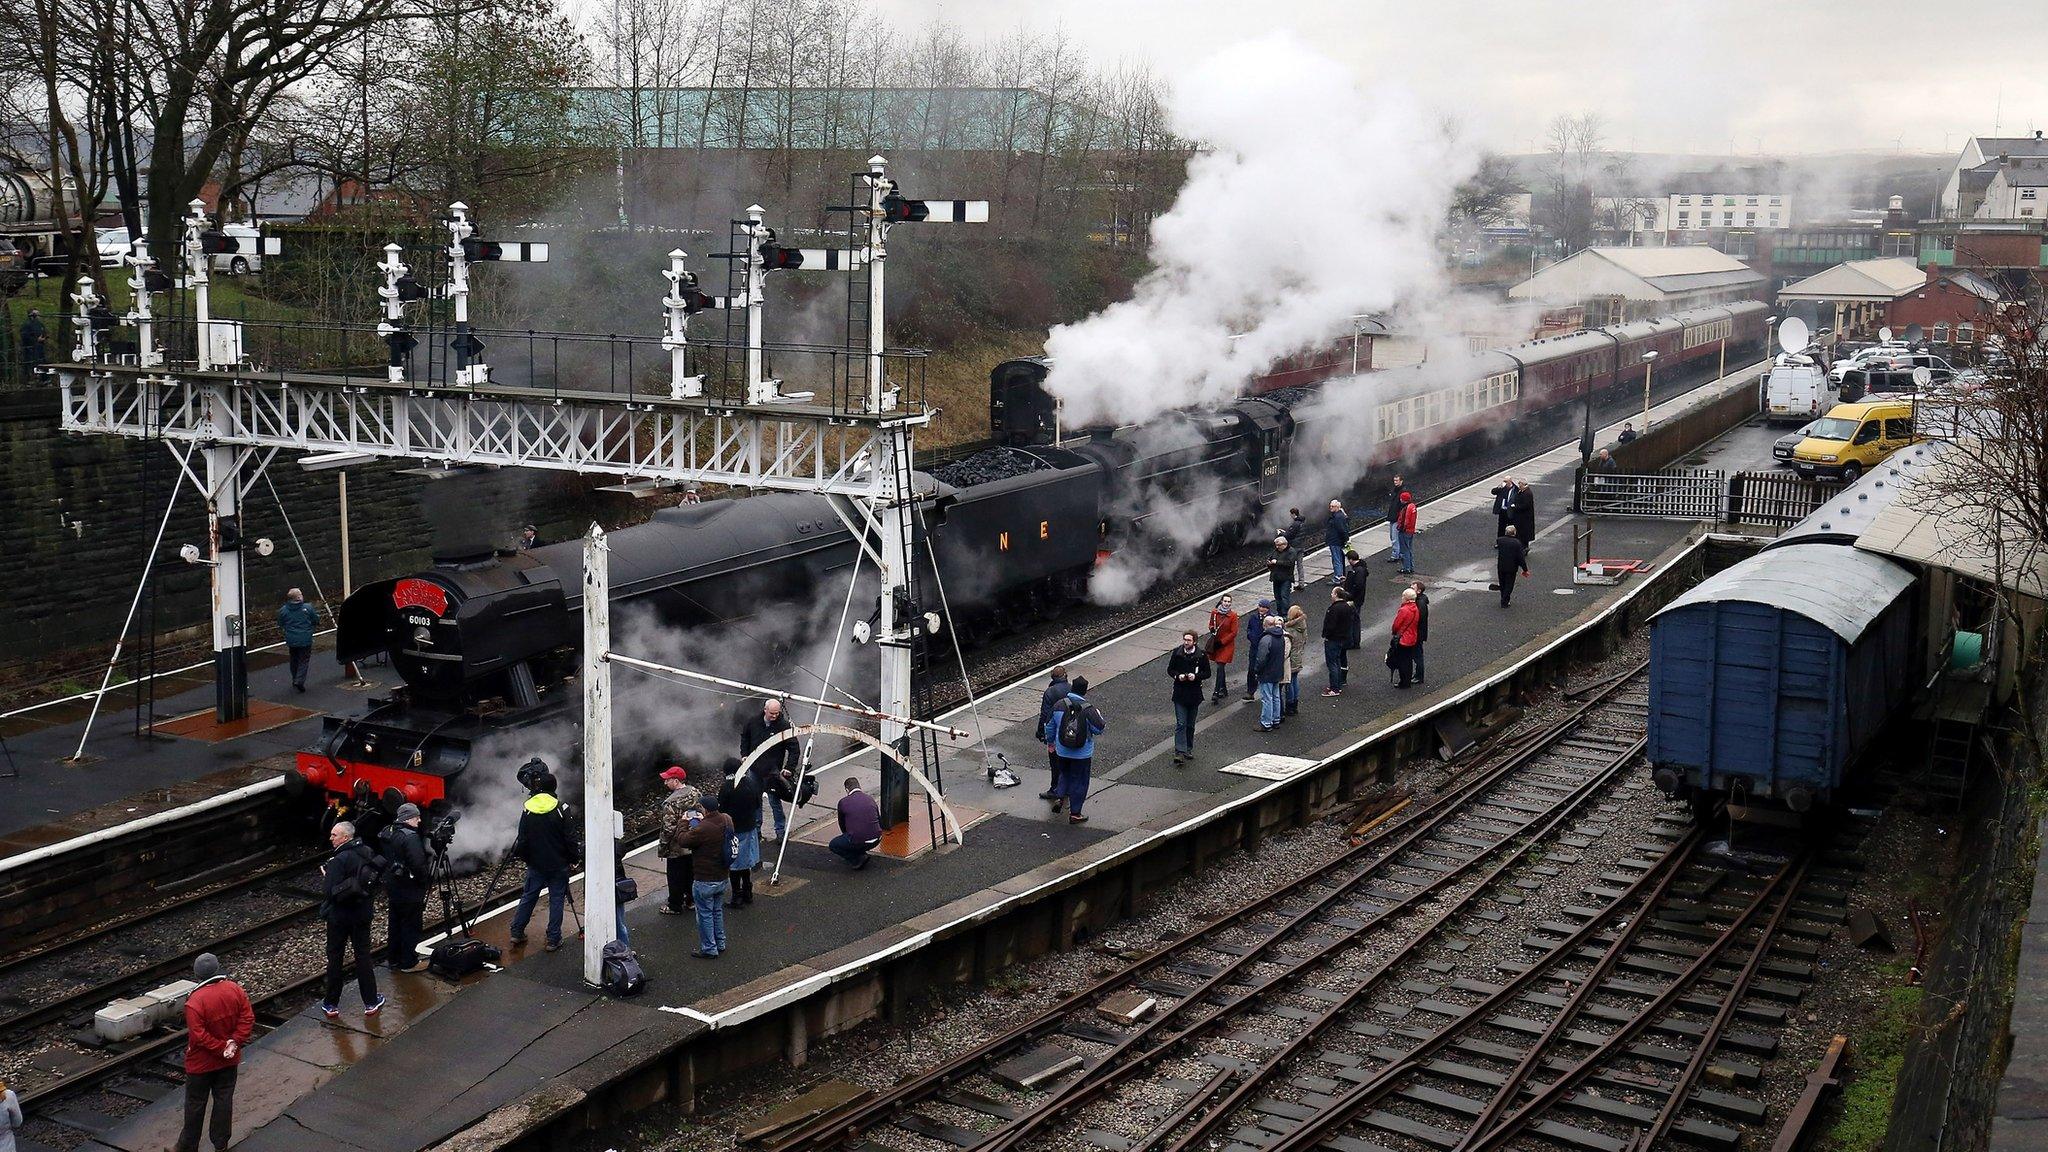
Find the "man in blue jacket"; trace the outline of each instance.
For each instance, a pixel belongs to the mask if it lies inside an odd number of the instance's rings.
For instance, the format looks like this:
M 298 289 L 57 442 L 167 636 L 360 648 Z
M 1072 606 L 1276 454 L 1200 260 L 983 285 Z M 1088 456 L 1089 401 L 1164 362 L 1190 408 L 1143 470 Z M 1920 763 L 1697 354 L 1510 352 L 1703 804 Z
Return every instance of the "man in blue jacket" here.
M 1250 668 L 1261 703 L 1259 730 L 1268 733 L 1282 722 L 1283 705 L 1282 685 L 1287 679 L 1287 640 L 1279 616 L 1270 616 L 1266 619 L 1263 635 L 1254 642 Z
M 1105 731 L 1106 724 L 1100 710 L 1085 698 L 1089 686 L 1085 677 L 1075 677 L 1068 695 L 1055 705 L 1051 718 L 1052 745 L 1060 759 L 1061 795 L 1052 800 L 1053 812 L 1059 812 L 1063 804 L 1068 808 L 1070 824 L 1086 823 L 1087 817 L 1081 813 L 1089 788 L 1095 737 Z M 1074 723 L 1066 723 L 1071 712 Z
M 1329 504 L 1325 528 L 1325 542 L 1330 554 L 1332 565 L 1331 584 L 1336 585 L 1342 582 L 1345 568 L 1344 551 L 1349 542 L 1350 532 L 1350 519 L 1339 500 L 1332 499 Z
M 285 602 L 278 611 L 276 619 L 288 650 L 292 683 L 296 692 L 305 692 L 318 616 L 316 609 L 305 601 L 301 588 L 290 588 Z

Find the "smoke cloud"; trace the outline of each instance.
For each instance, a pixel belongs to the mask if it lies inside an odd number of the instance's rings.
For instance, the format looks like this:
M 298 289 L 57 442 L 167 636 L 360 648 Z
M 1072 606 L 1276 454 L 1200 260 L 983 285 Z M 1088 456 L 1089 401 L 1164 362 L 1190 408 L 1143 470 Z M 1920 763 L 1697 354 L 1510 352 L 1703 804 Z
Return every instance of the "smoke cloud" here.
M 1064 401 L 1069 422 L 1135 423 L 1173 408 L 1228 400 L 1272 362 L 1350 331 L 1353 316 L 1390 310 L 1412 296 L 1438 292 L 1443 262 L 1435 243 L 1456 185 L 1474 170 L 1478 158 L 1407 92 L 1389 86 L 1362 91 L 1347 68 L 1283 33 L 1231 47 L 1194 68 L 1176 84 L 1169 110 L 1174 130 L 1208 148 L 1190 162 L 1187 182 L 1169 211 L 1152 222 L 1152 270 L 1131 297 L 1088 319 L 1053 329 L 1047 347 L 1054 365 L 1047 387 Z

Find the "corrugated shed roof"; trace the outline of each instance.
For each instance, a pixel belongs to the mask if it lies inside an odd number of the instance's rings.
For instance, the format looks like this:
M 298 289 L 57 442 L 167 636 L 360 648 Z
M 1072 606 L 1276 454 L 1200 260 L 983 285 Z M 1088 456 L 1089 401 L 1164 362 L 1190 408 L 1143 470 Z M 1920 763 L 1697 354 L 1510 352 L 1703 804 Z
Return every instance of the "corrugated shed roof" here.
M 1905 296 L 1925 284 L 1925 275 L 1913 260 L 1899 256 L 1847 262 L 1811 275 L 1785 287 L 1778 294 L 1778 300 L 1869 300 L 1888 301 Z
M 2036 599 L 2048 600 L 2048 549 L 2042 541 L 2030 539 L 2016 517 L 1993 525 L 1985 522 L 1993 514 L 1984 501 L 1945 500 L 1936 491 L 1916 490 L 1940 477 L 1941 461 L 1951 453 L 1969 451 L 1966 444 L 1929 445 L 1931 464 L 1904 477 L 1898 494 L 1872 520 L 1856 541 L 1856 549 L 1941 569 L 2023 593 Z
M 1880 556 L 1837 545 L 1811 544 L 1765 551 L 1709 578 L 1668 604 L 1658 616 L 1692 605 L 1728 602 L 1753 603 L 1792 612 L 1818 623 L 1851 645 L 1914 581 L 1914 576 L 1903 567 Z

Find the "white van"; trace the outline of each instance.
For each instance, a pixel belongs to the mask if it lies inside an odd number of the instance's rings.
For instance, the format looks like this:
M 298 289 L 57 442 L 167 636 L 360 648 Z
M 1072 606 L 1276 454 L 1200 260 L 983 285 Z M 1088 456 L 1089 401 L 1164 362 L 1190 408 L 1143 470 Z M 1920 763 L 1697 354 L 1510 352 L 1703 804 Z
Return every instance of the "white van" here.
M 1769 374 L 1766 386 L 1766 418 L 1768 422 L 1805 422 L 1823 414 L 1835 403 L 1835 389 L 1820 363 L 1811 355 L 1786 353 L 1778 356 Z

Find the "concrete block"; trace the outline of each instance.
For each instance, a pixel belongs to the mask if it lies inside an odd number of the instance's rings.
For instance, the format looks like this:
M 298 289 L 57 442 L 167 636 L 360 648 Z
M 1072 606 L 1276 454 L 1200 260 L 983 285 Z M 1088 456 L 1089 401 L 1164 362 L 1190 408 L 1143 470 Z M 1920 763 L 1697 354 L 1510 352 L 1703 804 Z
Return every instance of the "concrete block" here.
M 181 979 L 148 991 L 135 998 L 139 1002 L 151 1004 L 152 1024 L 157 1026 L 174 1027 L 182 1024 L 184 1008 L 187 998 L 198 986 L 194 981 Z
M 1119 1024 L 1131 1027 L 1150 1014 L 1157 1005 L 1157 999 L 1142 993 L 1126 991 L 1110 996 L 1097 1004 L 1096 1011 L 1105 1018 Z
M 145 1000 L 119 999 L 99 1010 L 95 1016 L 95 1032 L 102 1039 L 109 1042 L 120 1042 L 136 1038 L 148 1032 L 154 1025 L 155 1005 Z

